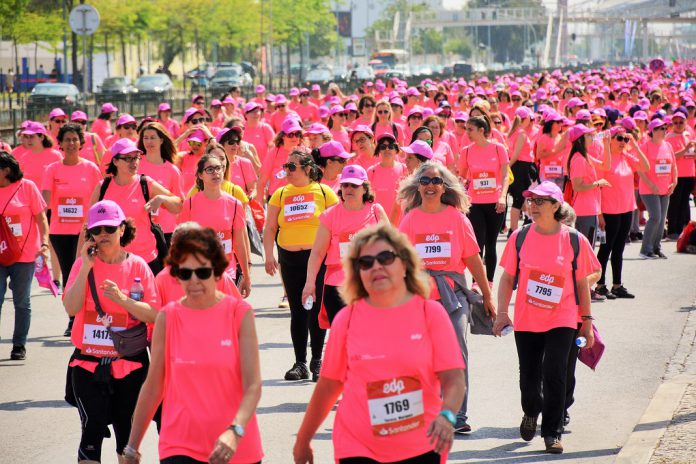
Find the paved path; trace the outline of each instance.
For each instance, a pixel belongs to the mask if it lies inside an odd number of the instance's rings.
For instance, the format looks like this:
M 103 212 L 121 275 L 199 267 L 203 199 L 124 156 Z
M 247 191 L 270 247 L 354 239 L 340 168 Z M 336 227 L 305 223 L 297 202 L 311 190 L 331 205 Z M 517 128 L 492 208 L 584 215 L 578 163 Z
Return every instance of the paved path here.
M 475 431 L 468 437 L 457 439 L 450 457 L 452 463 L 527 463 L 551 460 L 597 463 L 612 463 L 638 422 L 663 378 L 668 361 L 675 355 L 689 311 L 696 297 L 696 256 L 674 254 L 674 243 L 665 243 L 668 260 L 643 261 L 637 260 L 638 244 L 627 246 L 624 270 L 626 287 L 638 295 L 637 300 L 620 300 L 595 304 L 592 311 L 608 348 L 595 373 L 579 363 L 576 403 L 571 410 L 572 421 L 563 440 L 566 452 L 556 457 L 543 454 L 543 441 L 538 437 L 528 444 L 519 439 L 518 428 L 522 413 L 519 405 L 518 372 L 513 336 L 498 339 L 470 336 L 471 373 L 470 421 Z M 0 337 L 0 462 L 9 464 L 38 463 L 74 463 L 79 435 L 78 413 L 63 401 L 65 367 L 72 347 L 61 335 L 67 320 L 59 301 L 36 287 L 27 361 L 9 361 L 11 330 L 14 321 L 11 300 L 5 300 Z M 281 291 L 278 281 L 266 277 L 258 259 L 253 271 L 254 285 L 250 301 L 256 310 L 264 384 L 263 395 L 258 412 L 267 463 L 290 463 L 292 443 L 313 388 L 311 382 L 289 383 L 282 380 L 283 374 L 293 364 L 289 331 L 289 312 L 276 307 Z M 320 430 L 313 443 L 318 463 L 331 463 L 331 416 Z M 156 432 L 151 428 L 141 449 L 146 463 L 156 463 Z M 116 463 L 113 440 L 106 440 L 102 462 L 109 464 Z

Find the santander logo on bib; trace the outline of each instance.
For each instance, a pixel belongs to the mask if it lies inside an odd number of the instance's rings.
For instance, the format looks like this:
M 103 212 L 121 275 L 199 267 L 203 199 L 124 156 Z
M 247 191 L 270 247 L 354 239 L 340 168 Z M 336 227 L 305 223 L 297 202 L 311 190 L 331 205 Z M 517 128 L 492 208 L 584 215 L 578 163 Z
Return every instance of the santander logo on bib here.
M 401 394 L 405 388 L 405 383 L 401 380 L 393 379 L 390 382 L 386 382 L 383 387 L 383 393 L 388 395 L 395 394 Z

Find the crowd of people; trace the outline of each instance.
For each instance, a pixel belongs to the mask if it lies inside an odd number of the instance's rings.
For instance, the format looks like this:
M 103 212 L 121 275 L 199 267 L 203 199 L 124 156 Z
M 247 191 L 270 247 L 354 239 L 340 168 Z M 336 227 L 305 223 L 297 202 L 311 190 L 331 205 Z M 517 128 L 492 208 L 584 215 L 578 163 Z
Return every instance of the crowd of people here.
M 284 380 L 317 382 L 292 451 L 294 463 L 313 462 L 311 439 L 340 397 L 332 436 L 337 463 L 444 463 L 455 433 L 471 433 L 468 415 L 469 380 L 467 336 L 477 293 L 495 336 L 513 330 L 519 360 L 522 419 L 519 436 L 528 442 L 536 436 L 539 414 L 546 453 L 563 453 L 561 434 L 570 421 L 579 336 L 590 350 L 594 343 L 592 302 L 637 297 L 624 286 L 622 269 L 625 244 L 640 241 L 640 259 L 667 259 L 661 243 L 680 238 L 694 250 L 696 235 L 689 213 L 696 180 L 696 100 L 691 65 L 677 64 L 663 71 L 621 68 L 437 81 L 427 80 L 411 88 L 398 79 L 365 83 L 348 95 L 335 85 L 291 89 L 287 95 L 268 93 L 262 84 L 248 101 L 234 90 L 207 104 L 203 95 L 195 95 L 181 118 L 175 118 L 168 102 L 140 121 L 107 102 L 92 123 L 83 111 L 51 110 L 48 122 L 24 121 L 18 146 L 0 152 L 0 299 L 10 283 L 16 313 L 11 359 L 24 360 L 31 315 L 30 289 L 34 272 L 48 265 L 69 319 L 65 333 L 76 347 L 67 367 L 66 400 L 77 407 L 83 427 L 77 462 L 101 462 L 102 443 L 112 424 L 120 463 L 140 462 L 139 446 L 151 420 L 157 423 L 161 463 L 257 463 L 263 459 L 262 442 L 255 414 L 262 390 L 254 309 L 244 300 L 252 293 L 251 253 L 263 255 L 266 273 L 283 283 L 282 308 L 289 308 L 293 358 Z M 502 257 L 497 252 L 498 241 L 506 241 Z M 612 285 L 604 276 L 611 261 Z

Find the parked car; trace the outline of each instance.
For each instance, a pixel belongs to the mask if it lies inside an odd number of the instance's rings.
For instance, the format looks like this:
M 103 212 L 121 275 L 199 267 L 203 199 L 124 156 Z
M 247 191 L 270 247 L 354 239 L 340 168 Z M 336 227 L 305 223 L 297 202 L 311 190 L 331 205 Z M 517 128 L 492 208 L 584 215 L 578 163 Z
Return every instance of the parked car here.
M 252 85 L 252 79 L 250 75 L 242 70 L 242 67 L 232 66 L 219 69 L 218 71 L 209 82 L 209 87 L 214 95 L 222 94 L 229 91 L 230 87 L 236 86 L 243 87 Z
M 67 114 L 76 109 L 85 107 L 85 97 L 75 85 L 62 83 L 39 83 L 33 89 L 31 93 L 27 98 L 26 105 L 29 119 L 39 119 L 38 115 L 47 114 L 52 108 L 59 107 L 63 109 Z
M 410 66 L 407 64 L 405 64 L 401 63 L 403 64 L 398 64 L 394 66 L 394 71 L 397 71 L 403 74 L 404 78 L 408 78 L 412 75 Z
M 334 69 L 334 77 L 333 81 L 338 84 L 347 83 L 350 78 L 350 71 L 344 66 L 340 66 Z
M 351 71 L 351 80 L 356 81 L 375 80 L 375 73 L 373 68 L 369 66 L 361 66 L 356 68 Z
M 408 78 L 407 77 L 404 72 L 395 69 L 391 69 L 386 72 L 383 77 L 386 79 L 396 78 L 401 80 L 405 80 Z
M 323 67 L 319 68 L 312 69 L 308 72 L 305 80 L 305 84 L 309 86 L 313 84 L 326 85 L 334 80 L 334 76 L 332 70 L 328 68 Z
M 114 76 L 105 78 L 101 85 L 97 85 L 97 91 L 95 94 L 95 98 L 98 104 L 110 101 L 111 102 L 118 101 L 125 102 L 129 99 L 129 95 L 134 92 L 134 88 L 130 78 L 126 76 Z
M 470 63 L 462 62 L 455 62 L 453 65 L 453 70 L 454 76 L 458 78 L 462 77 L 468 79 L 471 75 L 473 71 L 473 67 Z
M 173 84 L 170 78 L 165 74 L 154 74 L 152 75 L 144 75 L 138 78 L 135 84 L 135 90 L 138 91 L 134 93 L 133 98 L 140 100 L 165 100 L 171 98 L 173 90 Z

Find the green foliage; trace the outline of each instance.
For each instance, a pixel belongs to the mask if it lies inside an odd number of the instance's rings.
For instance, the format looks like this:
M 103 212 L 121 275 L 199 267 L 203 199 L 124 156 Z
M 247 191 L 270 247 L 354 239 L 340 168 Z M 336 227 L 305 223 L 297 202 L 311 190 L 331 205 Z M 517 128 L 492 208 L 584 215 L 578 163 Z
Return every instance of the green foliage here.
M 443 48 L 443 37 L 441 32 L 434 29 L 425 29 L 421 30 L 411 38 L 411 46 L 414 54 L 438 54 L 442 52 Z
M 449 38 L 444 44 L 444 50 L 446 54 L 453 54 L 460 55 L 463 59 L 467 59 L 471 57 L 473 49 L 473 45 L 472 45 L 470 40 L 466 38 Z

